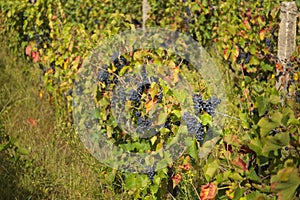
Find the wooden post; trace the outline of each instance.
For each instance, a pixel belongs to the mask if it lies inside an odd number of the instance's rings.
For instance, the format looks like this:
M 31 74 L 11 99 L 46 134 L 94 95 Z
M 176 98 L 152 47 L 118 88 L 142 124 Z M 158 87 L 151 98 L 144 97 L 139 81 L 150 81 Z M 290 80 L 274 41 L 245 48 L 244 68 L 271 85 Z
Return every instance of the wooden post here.
M 296 44 L 296 30 L 298 11 L 297 7 L 296 2 L 282 2 L 281 4 L 280 19 L 281 19 L 278 37 L 278 53 L 277 55 L 281 64 L 282 64 L 282 69 L 277 69 L 276 76 L 277 77 L 276 86 L 277 90 L 284 90 L 284 93 L 288 95 L 288 90 L 289 72 L 288 74 L 289 69 L 287 68 L 289 68 L 288 64 L 290 60 L 290 58 L 295 50 Z
M 143 21 L 142 26 L 143 31 L 147 30 L 146 29 L 145 25 L 146 21 L 148 18 L 148 12 L 149 12 L 151 8 L 147 1 L 148 0 L 143 0 L 142 7 L 142 11 L 143 15 L 142 17 Z

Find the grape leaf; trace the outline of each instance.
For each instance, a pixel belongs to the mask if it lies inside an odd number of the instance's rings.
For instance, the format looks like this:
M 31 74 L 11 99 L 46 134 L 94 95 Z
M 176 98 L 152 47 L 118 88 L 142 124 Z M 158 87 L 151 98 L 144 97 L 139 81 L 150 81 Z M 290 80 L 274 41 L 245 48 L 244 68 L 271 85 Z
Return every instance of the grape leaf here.
M 279 133 L 274 136 L 267 136 L 264 141 L 266 141 L 265 142 L 262 149 L 262 153 L 264 154 L 268 154 L 270 151 L 274 151 L 283 147 L 289 144 L 290 140 L 290 137 L 288 132 L 283 132 L 285 133 Z
M 277 192 L 278 200 L 289 200 L 293 199 L 294 194 L 296 190 L 300 184 L 300 178 L 298 174 L 299 174 L 297 168 L 291 167 L 287 167 L 283 169 L 281 169 L 279 170 L 277 174 L 277 175 L 271 177 L 271 190 Z

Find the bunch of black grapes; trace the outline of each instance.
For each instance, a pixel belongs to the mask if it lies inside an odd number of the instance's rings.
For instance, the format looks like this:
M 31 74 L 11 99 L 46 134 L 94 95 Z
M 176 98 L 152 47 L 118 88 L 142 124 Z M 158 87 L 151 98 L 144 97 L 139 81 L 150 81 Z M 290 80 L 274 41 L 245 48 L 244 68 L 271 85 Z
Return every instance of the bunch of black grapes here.
M 136 119 L 137 127 L 138 125 L 138 130 L 141 131 L 147 130 L 151 127 L 152 123 L 150 119 L 147 118 L 147 116 L 142 116 L 142 114 L 139 108 L 141 104 L 142 100 L 142 95 L 150 89 L 151 85 L 152 82 L 156 82 L 159 86 L 160 87 L 158 78 L 151 76 L 150 78 L 148 75 L 145 66 L 142 66 L 141 71 L 142 83 L 137 84 L 137 89 L 132 89 L 130 92 L 129 100 L 130 100 L 133 106 L 133 114 Z M 159 94 L 156 95 L 157 102 L 161 102 L 163 94 L 161 89 Z M 147 95 L 148 100 L 152 99 L 150 95 Z
M 146 171 L 146 173 L 149 179 L 152 181 L 154 180 L 155 170 L 155 165 L 151 165 L 153 166 L 147 166 Z
M 203 124 L 199 121 L 198 120 L 195 116 L 191 115 L 189 112 L 185 112 L 183 116 L 183 120 L 184 120 L 187 126 L 188 132 L 189 134 L 194 135 L 195 135 L 196 140 L 199 141 L 199 142 L 204 140 L 204 136 L 205 132 L 204 133 L 204 128 Z
M 193 115 L 188 112 L 184 113 L 183 118 L 187 126 L 188 132 L 193 135 L 195 135 L 196 140 L 200 142 L 204 140 L 205 130 L 205 129 L 208 130 L 209 129 L 208 125 L 204 125 L 198 120 L 196 116 L 199 116 L 203 111 L 207 113 L 212 116 L 214 115 L 217 105 L 221 103 L 221 100 L 215 97 L 212 97 L 207 100 L 203 100 L 201 94 L 194 94 L 192 98 L 193 99 L 193 103 L 194 111 L 195 115 Z
M 210 115 L 213 116 L 215 112 L 216 107 L 221 103 L 221 100 L 215 97 L 212 97 L 207 100 L 203 100 L 201 94 L 194 94 L 192 98 L 194 104 L 193 104 L 195 115 L 197 115 L 197 116 L 203 111 L 204 111 Z
M 117 83 L 117 79 L 114 75 L 112 79 L 110 78 L 111 74 L 109 74 L 108 70 L 108 66 L 104 64 L 101 68 L 98 73 L 98 78 L 97 76 L 98 81 L 104 83 L 108 86 L 109 84 L 113 82 L 113 83 Z M 113 62 L 113 63 L 116 68 L 117 69 L 115 73 L 118 74 L 121 69 L 125 66 L 126 66 L 127 62 L 126 58 L 125 57 L 121 55 L 121 56 L 114 59 Z
M 251 54 L 249 52 L 245 52 L 244 50 L 239 43 L 236 43 L 236 44 L 238 47 L 239 54 L 236 60 L 236 63 L 239 64 L 247 64 L 249 63 L 251 58 Z

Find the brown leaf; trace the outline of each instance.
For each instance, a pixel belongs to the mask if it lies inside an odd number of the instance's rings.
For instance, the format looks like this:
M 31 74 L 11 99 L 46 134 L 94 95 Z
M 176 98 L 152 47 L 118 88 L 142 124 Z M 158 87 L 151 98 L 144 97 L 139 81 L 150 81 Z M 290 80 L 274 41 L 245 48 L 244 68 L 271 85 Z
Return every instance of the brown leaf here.
M 173 187 L 174 188 L 179 184 L 182 179 L 182 176 L 179 172 L 178 174 L 172 177 Z
M 207 183 L 209 184 L 203 185 L 201 187 L 200 200 L 215 200 L 215 199 L 217 192 L 217 188 L 216 184 L 212 183 Z
M 237 166 L 245 171 L 247 171 L 247 164 L 240 158 L 233 160 L 232 163 L 233 165 Z

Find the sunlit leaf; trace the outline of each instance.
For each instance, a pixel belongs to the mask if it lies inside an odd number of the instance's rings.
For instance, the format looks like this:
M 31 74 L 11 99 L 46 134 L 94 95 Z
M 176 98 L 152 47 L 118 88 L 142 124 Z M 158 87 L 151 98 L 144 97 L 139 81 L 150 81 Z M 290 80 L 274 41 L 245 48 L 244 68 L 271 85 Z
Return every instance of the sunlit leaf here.
M 300 179 L 298 169 L 293 167 L 286 167 L 282 169 L 280 169 L 277 173 L 277 175 L 271 177 L 271 190 L 277 192 L 278 200 L 292 200 L 294 196 L 296 190 L 300 184 Z
M 209 183 L 205 185 L 202 185 L 201 187 L 200 200 L 214 200 L 216 198 L 217 190 L 217 185 L 214 183 Z

